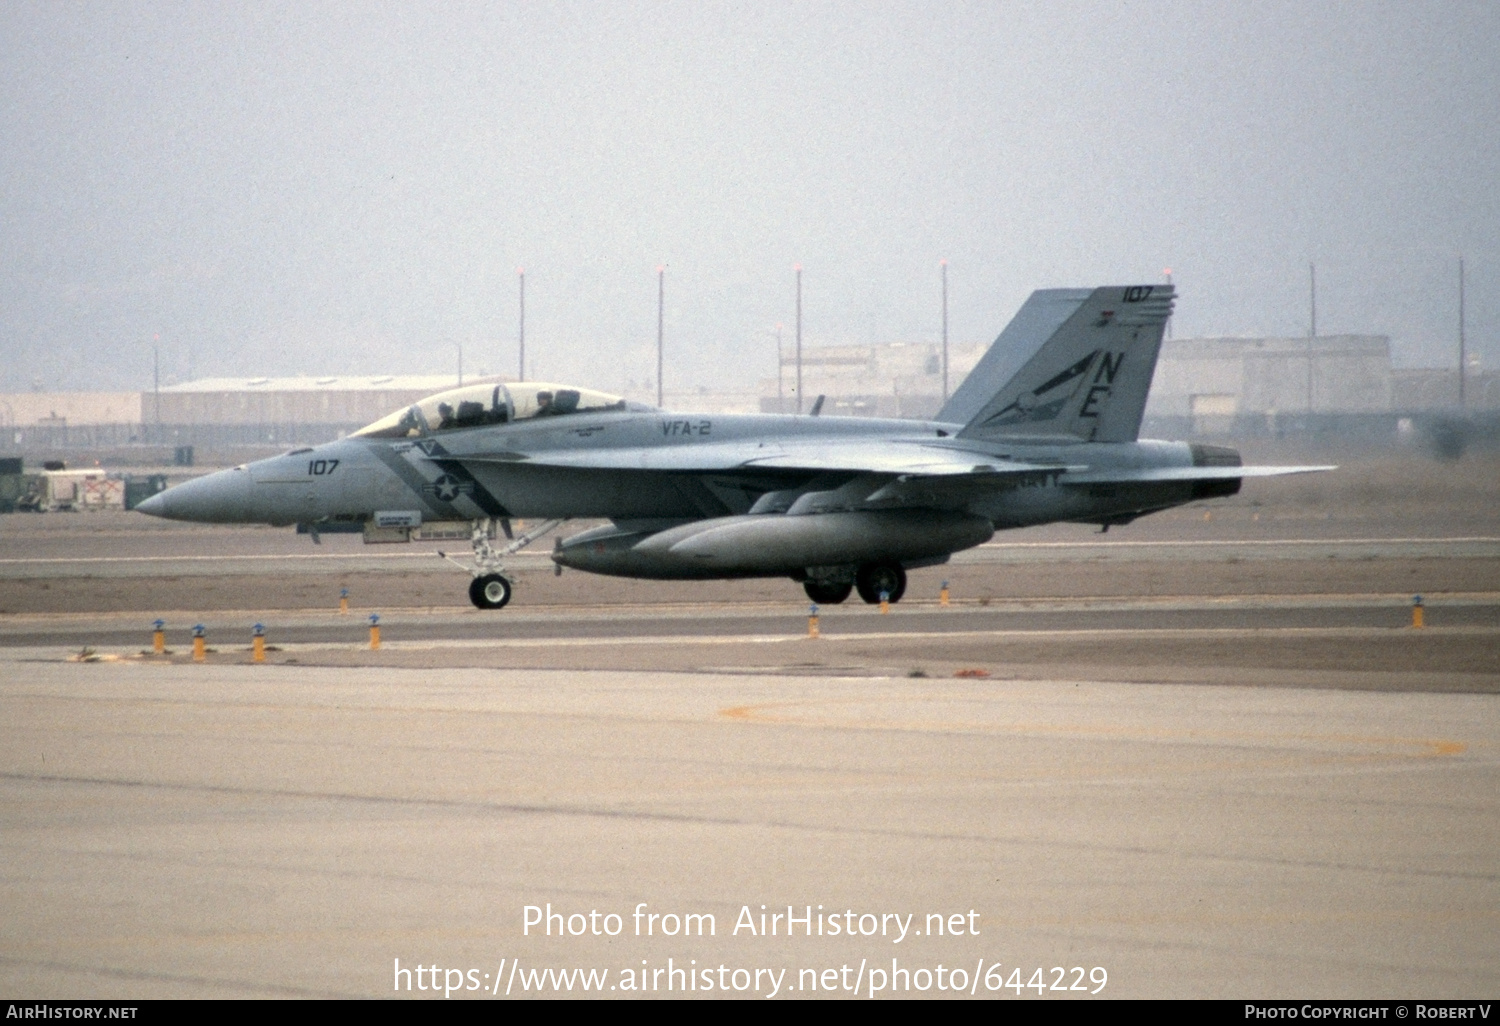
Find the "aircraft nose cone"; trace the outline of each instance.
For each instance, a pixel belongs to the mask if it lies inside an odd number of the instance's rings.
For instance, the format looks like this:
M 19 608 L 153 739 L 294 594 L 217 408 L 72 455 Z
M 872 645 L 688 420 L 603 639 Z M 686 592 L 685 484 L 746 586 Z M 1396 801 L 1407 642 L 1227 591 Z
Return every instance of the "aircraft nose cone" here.
M 236 469 L 217 472 L 179 484 L 146 500 L 137 509 L 148 514 L 169 519 L 205 522 L 238 522 L 246 519 L 249 482 L 247 472 Z
M 139 512 L 156 517 L 168 517 L 165 491 L 154 495 L 136 505 L 135 509 Z

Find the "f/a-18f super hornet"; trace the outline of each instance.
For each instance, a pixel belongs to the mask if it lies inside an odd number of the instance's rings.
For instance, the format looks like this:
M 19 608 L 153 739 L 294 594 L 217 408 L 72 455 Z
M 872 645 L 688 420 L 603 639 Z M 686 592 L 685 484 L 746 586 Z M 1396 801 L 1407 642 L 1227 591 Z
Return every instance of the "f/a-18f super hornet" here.
M 552 557 L 558 567 L 633 578 L 680 579 L 790 577 L 817 603 L 841 603 L 855 589 L 865 602 L 900 601 L 909 569 L 945 563 L 953 553 L 985 543 L 999 530 L 1067 520 L 1107 527 L 1192 501 L 1235 494 L 1246 477 L 1332 469 L 1321 467 L 1247 467 L 1233 448 L 1137 439 L 1173 293 L 1171 286 L 1141 285 L 1035 291 L 932 421 L 779 415 L 681 415 L 587 389 L 540 383 L 485 383 L 443 392 L 391 414 L 346 438 L 201 477 L 155 495 L 137 508 L 151 515 L 191 521 L 318 525 L 363 524 L 368 539 L 434 522 L 469 521 L 474 552 L 470 598 L 480 608 L 504 607 L 513 593 L 503 558 L 570 518 L 605 518 L 611 523 L 557 540 Z M 545 521 L 518 538 L 511 531 L 513 517 Z M 498 551 L 490 543 L 496 522 L 511 541 Z

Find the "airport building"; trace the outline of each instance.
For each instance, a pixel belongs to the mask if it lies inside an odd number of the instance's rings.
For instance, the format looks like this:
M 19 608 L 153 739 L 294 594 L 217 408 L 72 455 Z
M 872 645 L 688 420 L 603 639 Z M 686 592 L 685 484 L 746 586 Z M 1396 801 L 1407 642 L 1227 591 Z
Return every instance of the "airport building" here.
M 57 447 L 94 447 L 129 443 L 140 433 L 142 395 L 138 392 L 87 392 L 55 393 L 35 391 L 0 395 L 0 450 Z
M 1458 369 L 1399 369 L 1392 365 L 1389 337 L 1375 334 L 1280 338 L 1201 338 L 1164 340 L 1145 415 L 1145 431 L 1163 437 L 1229 435 L 1244 437 L 1342 430 L 1375 434 L 1395 432 L 1403 419 L 1453 413 L 1461 409 Z M 1500 411 L 1500 376 L 1480 373 L 1472 366 L 1465 380 L 1462 408 L 1476 414 Z
M 823 415 L 882 417 L 918 419 L 933 417 L 943 404 L 942 346 L 938 343 L 895 342 L 873 345 L 805 347 L 801 358 L 802 410 L 807 412 L 820 394 L 825 396 Z M 798 362 L 795 353 L 788 350 L 782 353 L 780 381 L 765 378 L 760 384 L 760 411 L 797 413 L 796 387 Z M 982 356 L 987 346 L 973 343 L 949 343 L 949 391 L 955 389 Z
M 1448 417 L 1460 409 L 1457 369 L 1403 369 L 1392 366 L 1389 338 L 1375 335 L 1335 335 L 1310 338 L 1197 338 L 1164 340 L 1142 431 L 1152 437 L 1258 436 L 1351 430 L 1377 436 L 1397 431 L 1403 420 Z M 339 438 L 423 397 L 458 385 L 454 375 L 352 375 L 333 377 L 209 378 L 162 387 L 158 392 L 0 393 L 0 454 L 144 446 L 174 449 L 315 444 Z M 823 416 L 933 417 L 943 403 L 942 346 L 935 342 L 892 342 L 884 344 L 804 347 L 801 363 L 803 411 L 824 395 Z M 789 345 L 782 355 L 780 380 L 766 377 L 755 388 L 737 392 L 700 389 L 667 392 L 668 409 L 708 413 L 797 412 L 797 357 Z M 1464 380 L 1463 411 L 1490 420 L 1500 413 L 1500 375 L 1471 366 Z M 949 347 L 949 391 L 955 390 L 988 348 L 981 342 L 954 342 Z M 629 397 L 654 402 L 655 396 L 633 394 Z M 475 377 L 467 382 L 507 380 Z
M 207 378 L 142 394 L 142 423 L 150 435 L 158 425 L 181 436 L 190 432 L 198 444 L 314 444 L 339 438 L 424 397 L 459 385 L 454 375 L 371 376 L 256 378 Z M 466 378 L 464 384 L 476 384 L 501 378 Z
M 1403 418 L 1449 414 L 1460 408 L 1457 369 L 1403 369 L 1392 366 L 1389 337 L 1373 335 L 1336 335 L 1311 338 L 1200 338 L 1163 340 L 1142 431 L 1156 437 L 1273 435 L 1347 429 L 1384 434 L 1395 431 Z M 942 405 L 941 346 L 935 343 L 889 343 L 880 345 L 806 348 L 802 360 L 804 411 L 824 394 L 823 415 L 923 418 L 933 416 Z M 1482 373 L 1472 366 L 1464 383 L 1464 408 L 1477 414 L 1500 412 L 1500 375 Z M 760 382 L 760 408 L 766 412 L 796 412 L 795 356 L 784 357 L 780 387 L 773 378 Z M 956 388 L 987 348 L 977 343 L 950 344 L 950 391 Z
M 0 427 L 8 436 L 7 441 L 18 450 L 85 448 L 139 444 L 161 446 L 209 446 L 314 444 L 339 438 L 403 406 L 458 384 L 454 375 L 378 375 L 372 376 L 256 378 L 206 378 L 139 393 L 24 393 L 0 396 Z M 466 384 L 502 379 L 466 378 Z

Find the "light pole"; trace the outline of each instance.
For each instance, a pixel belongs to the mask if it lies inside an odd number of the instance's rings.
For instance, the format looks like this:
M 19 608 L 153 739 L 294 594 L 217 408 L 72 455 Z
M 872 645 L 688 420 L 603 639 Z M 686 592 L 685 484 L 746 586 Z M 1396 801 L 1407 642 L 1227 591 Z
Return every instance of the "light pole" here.
M 518 340 L 519 356 L 518 381 L 525 382 L 525 279 L 524 268 L 518 268 L 519 296 L 519 321 Z
M 1166 339 L 1172 339 L 1172 327 L 1171 316 L 1169 313 L 1165 326 Z M 1170 289 L 1173 283 L 1172 274 L 1172 269 L 1168 266 L 1163 272 L 1166 279 L 1166 283 Z
M 1460 410 L 1466 408 L 1466 351 L 1464 293 L 1465 280 L 1464 261 L 1460 256 L 1459 263 L 1458 318 L 1459 322 L 1459 330 L 1458 334 L 1459 348 L 1458 398 Z
M 657 405 L 660 409 L 663 405 L 664 329 L 664 265 L 659 265 L 657 269 L 658 277 L 658 308 L 657 341 Z
M 153 336 L 153 416 L 155 428 L 155 441 L 159 442 L 161 435 L 159 364 L 159 332 Z
M 796 412 L 800 415 L 803 411 L 802 350 L 802 268 L 801 263 L 794 265 L 796 281 L 796 398 Z
M 783 381 L 784 378 L 783 363 L 782 323 L 777 323 L 775 327 L 775 335 L 777 343 L 777 414 L 785 413 L 784 404 Z
M 783 380 L 783 351 L 782 330 L 784 326 L 780 323 L 776 323 L 774 330 L 761 330 L 755 334 L 759 335 L 774 336 L 777 344 L 777 401 L 775 412 L 780 415 L 785 412 L 784 403 Z
M 948 287 L 947 276 L 948 262 L 944 259 L 940 261 L 942 286 L 942 396 L 945 405 L 949 397 L 949 355 L 948 332 Z
M 1315 265 L 1310 261 L 1309 266 L 1310 309 L 1310 318 L 1307 348 L 1306 403 L 1309 428 L 1313 412 L 1313 392 L 1314 340 L 1317 336 L 1316 305 L 1316 284 Z
M 1309 262 L 1310 313 L 1309 338 L 1317 338 L 1316 279 L 1315 264 Z

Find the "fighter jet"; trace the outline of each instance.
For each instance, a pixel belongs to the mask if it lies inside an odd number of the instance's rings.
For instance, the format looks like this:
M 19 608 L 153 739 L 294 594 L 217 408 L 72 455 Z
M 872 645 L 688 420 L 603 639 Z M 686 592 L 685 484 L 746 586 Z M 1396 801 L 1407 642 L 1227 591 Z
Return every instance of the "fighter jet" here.
M 600 517 L 609 523 L 556 540 L 555 566 L 637 579 L 791 578 L 817 603 L 842 603 L 854 590 L 866 603 L 901 600 L 910 569 L 945 563 L 953 553 L 984 544 L 999 530 L 1062 521 L 1109 527 L 1188 502 L 1236 494 L 1244 478 L 1332 469 L 1318 466 L 1249 467 L 1232 448 L 1137 438 L 1173 294 L 1172 286 L 1138 285 L 1035 291 L 932 421 L 779 415 L 678 414 L 588 389 L 538 382 L 484 383 L 442 392 L 391 414 L 344 439 L 221 471 L 172 487 L 136 507 L 153 516 L 204 522 L 364 526 L 367 541 L 435 521 L 472 524 L 471 601 L 480 608 L 501 609 L 513 596 L 504 558 L 569 520 Z M 510 522 L 517 517 L 544 523 L 516 538 Z M 510 541 L 496 551 L 497 523 Z

